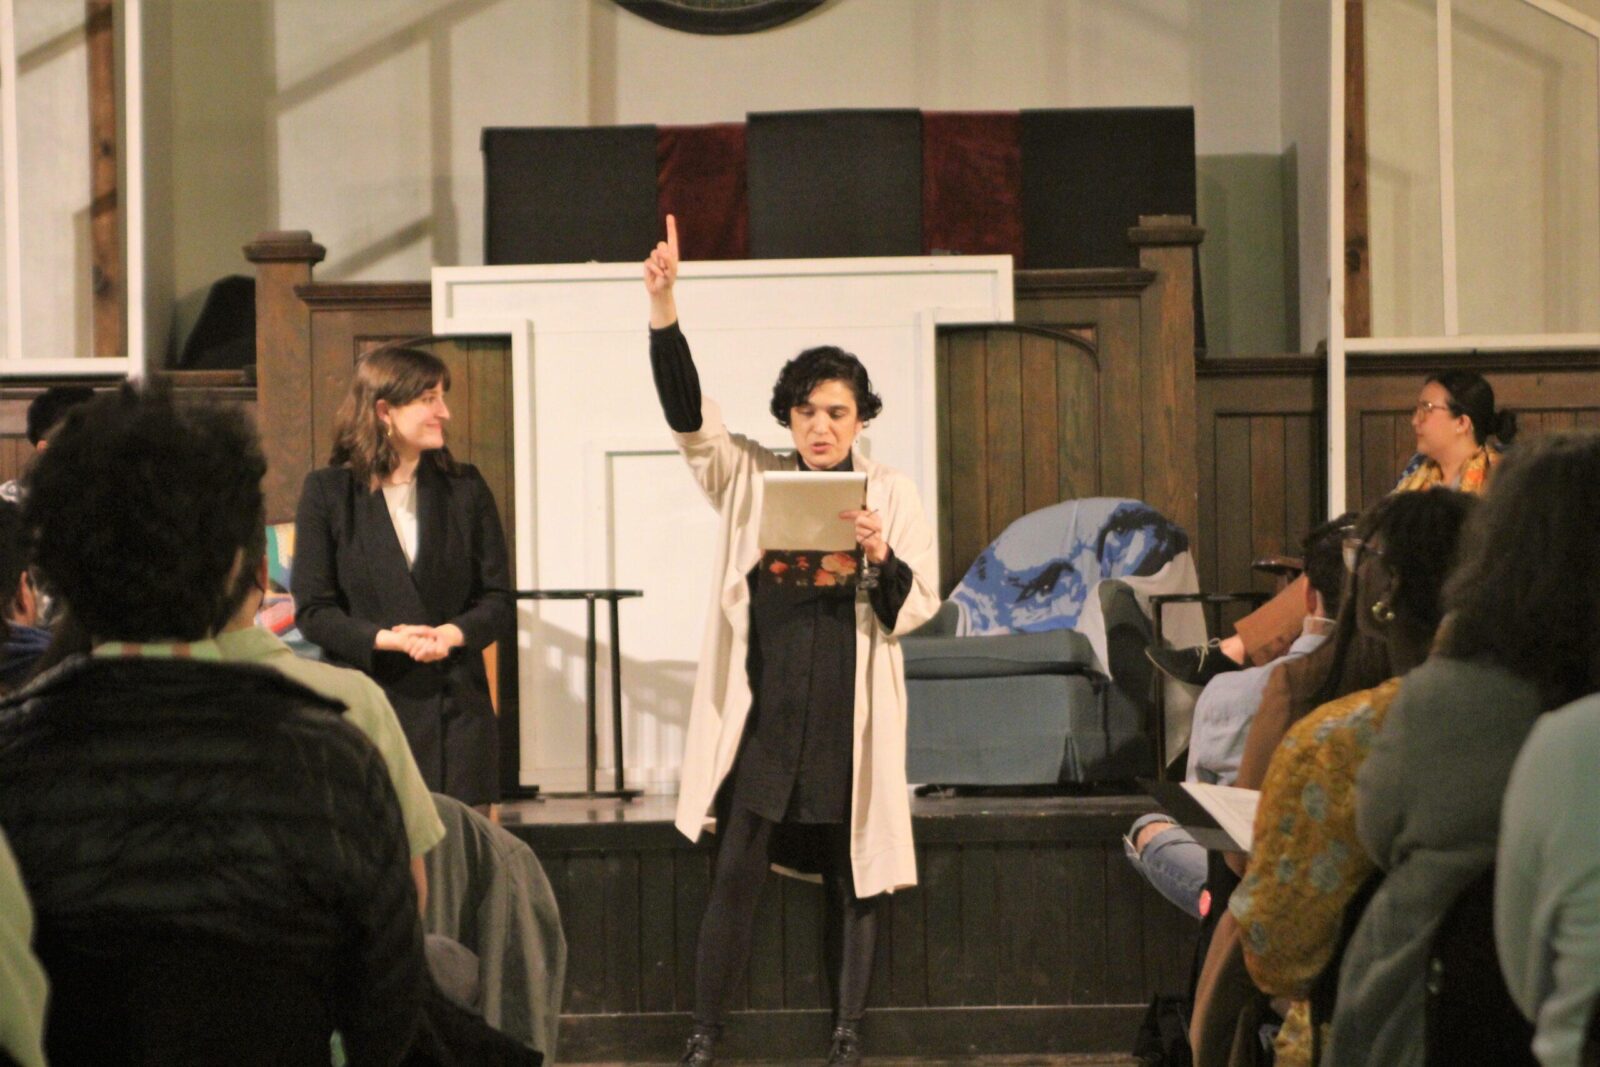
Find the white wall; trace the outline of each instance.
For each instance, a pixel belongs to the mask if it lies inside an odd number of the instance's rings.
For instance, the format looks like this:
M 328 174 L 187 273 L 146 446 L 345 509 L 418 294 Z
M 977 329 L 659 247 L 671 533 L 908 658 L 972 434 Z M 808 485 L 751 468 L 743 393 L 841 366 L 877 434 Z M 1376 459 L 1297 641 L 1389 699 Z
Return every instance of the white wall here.
M 1299 349 L 1308 352 L 1327 339 L 1328 283 L 1329 96 L 1331 31 L 1328 4 L 1317 0 L 1282 0 L 1280 15 L 1280 80 L 1282 99 L 1282 139 L 1292 186 L 1289 190 L 1296 224 L 1293 231 L 1297 241 Z
M 1194 105 L 1202 171 L 1208 158 L 1276 160 L 1293 125 L 1278 86 L 1290 44 L 1276 0 L 834 0 L 804 19 L 758 35 L 710 38 L 667 30 L 601 0 L 145 0 L 146 108 L 150 288 L 152 357 L 188 332 L 211 281 L 247 269 L 239 248 L 262 229 L 309 228 L 329 250 L 324 279 L 419 279 L 434 265 L 481 262 L 483 185 L 479 133 L 485 125 L 738 122 L 749 111 L 837 106 L 897 106 L 951 110 L 1116 105 Z M 59 35 L 82 20 L 82 5 L 64 0 L 18 0 L 23 52 L 54 41 L 25 65 L 22 80 L 29 328 L 43 355 L 88 351 L 86 84 L 82 43 Z M 1282 248 L 1256 255 L 1258 238 L 1218 235 L 1207 250 L 1219 323 L 1251 321 L 1256 291 L 1280 287 Z M 1246 173 L 1231 163 L 1201 185 L 1202 203 L 1224 221 L 1279 215 L 1281 203 L 1260 203 L 1261 166 Z
M 750 111 L 841 106 L 894 106 L 957 110 L 1109 105 L 1194 105 L 1201 155 L 1254 154 L 1275 157 L 1283 147 L 1278 82 L 1278 3 L 1269 0 L 835 0 L 807 18 L 758 35 L 702 37 L 668 30 L 624 11 L 607 0 L 424 0 L 146 0 L 171 7 L 175 188 L 173 281 L 183 331 L 212 279 L 244 267 L 237 248 L 262 228 L 309 228 L 330 253 L 317 275 L 326 279 L 419 279 L 434 265 L 481 263 L 483 186 L 479 133 L 484 126 L 739 121 Z
M 1455 0 L 1452 21 L 1455 157 L 1451 173 L 1455 186 L 1459 328 L 1464 334 L 1600 332 L 1600 150 L 1596 39 L 1518 0 Z M 1435 10 L 1432 0 L 1367 0 L 1367 82 L 1373 281 L 1373 332 L 1379 336 L 1436 335 L 1445 331 Z M 1600 15 L 1600 0 L 1566 0 L 1568 6 L 1593 18 Z
M 5 354 L 18 357 L 61 358 L 91 355 L 90 245 L 88 215 L 90 198 L 87 63 L 83 5 L 49 0 L 15 0 L 15 25 L 18 62 L 17 98 L 22 256 L 21 308 L 5 308 L 6 314 L 23 316 L 25 352 Z

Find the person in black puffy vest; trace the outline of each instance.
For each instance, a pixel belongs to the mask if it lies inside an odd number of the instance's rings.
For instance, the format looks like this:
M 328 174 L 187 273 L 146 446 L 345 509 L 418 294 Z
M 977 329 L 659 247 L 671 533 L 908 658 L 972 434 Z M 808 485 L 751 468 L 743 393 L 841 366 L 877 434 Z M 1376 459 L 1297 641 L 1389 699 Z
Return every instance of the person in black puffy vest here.
M 24 513 L 37 565 L 64 608 L 52 666 L 0 707 L 0 825 L 12 843 L 37 919 L 35 947 L 51 982 L 45 1044 L 51 1064 L 325 1064 L 336 1030 L 351 1064 L 392 1064 L 406 1059 L 422 1024 L 428 983 L 402 819 L 380 755 L 331 703 L 270 669 L 222 663 L 211 638 L 230 617 L 255 573 L 243 551 L 263 522 L 263 459 L 253 429 L 237 411 L 180 403 L 165 390 L 129 386 L 74 409 L 30 474 Z

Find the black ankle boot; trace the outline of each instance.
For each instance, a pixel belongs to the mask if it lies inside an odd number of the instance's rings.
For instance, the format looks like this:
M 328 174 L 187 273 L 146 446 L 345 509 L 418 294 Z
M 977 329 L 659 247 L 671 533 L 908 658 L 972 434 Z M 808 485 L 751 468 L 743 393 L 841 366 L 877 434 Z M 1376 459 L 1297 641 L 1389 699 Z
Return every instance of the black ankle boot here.
M 691 1067 L 711 1067 L 715 1062 L 715 1046 L 723 1033 L 720 1025 L 708 1026 L 696 1024 L 687 1042 L 685 1051 L 679 1063 Z
M 859 1023 L 841 1023 L 833 1030 L 829 1057 L 827 1061 L 828 1067 L 860 1067 L 863 1054 Z

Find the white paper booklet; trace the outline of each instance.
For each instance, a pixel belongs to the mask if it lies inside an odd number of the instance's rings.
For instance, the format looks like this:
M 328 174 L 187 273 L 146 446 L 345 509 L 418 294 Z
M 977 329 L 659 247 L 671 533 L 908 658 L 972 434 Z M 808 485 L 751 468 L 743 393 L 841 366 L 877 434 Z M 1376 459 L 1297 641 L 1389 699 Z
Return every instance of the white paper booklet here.
M 1219 828 L 1226 832 L 1246 853 L 1253 849 L 1253 828 L 1260 794 L 1257 790 L 1195 782 L 1183 782 L 1182 786 L 1215 820 Z
M 838 517 L 842 511 L 860 509 L 865 505 L 866 474 L 859 472 L 768 471 L 763 474 L 763 501 L 759 545 L 764 550 L 793 551 L 797 550 L 848 551 L 856 548 L 853 524 Z

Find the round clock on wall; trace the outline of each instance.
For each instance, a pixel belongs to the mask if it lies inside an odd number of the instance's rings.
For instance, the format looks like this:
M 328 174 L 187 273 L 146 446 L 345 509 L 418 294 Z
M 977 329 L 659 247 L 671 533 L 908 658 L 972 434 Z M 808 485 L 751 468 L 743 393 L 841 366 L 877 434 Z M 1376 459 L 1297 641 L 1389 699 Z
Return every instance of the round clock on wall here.
M 826 0 L 614 0 L 618 5 L 635 14 L 672 29 L 701 34 L 741 34 L 767 29 L 789 21 L 820 7 Z

